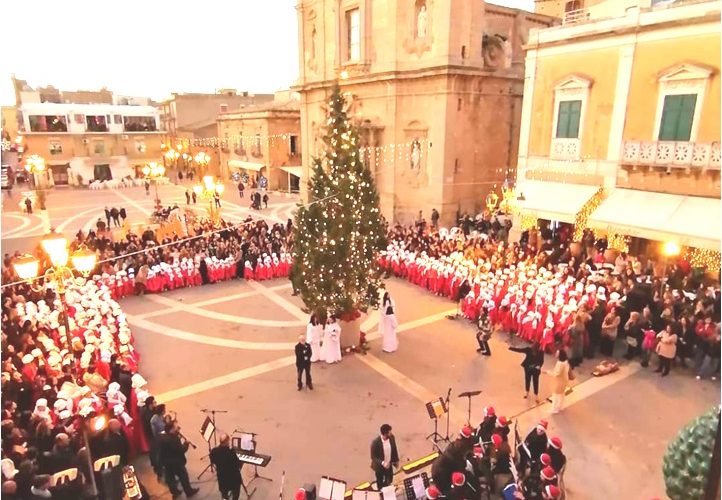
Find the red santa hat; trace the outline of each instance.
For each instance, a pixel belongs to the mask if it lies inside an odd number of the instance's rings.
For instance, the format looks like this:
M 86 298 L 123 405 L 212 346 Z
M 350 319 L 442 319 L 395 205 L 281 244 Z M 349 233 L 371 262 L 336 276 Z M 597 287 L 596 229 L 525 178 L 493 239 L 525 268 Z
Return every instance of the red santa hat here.
M 561 494 L 561 491 L 557 486 L 553 485 L 549 485 L 545 487 L 544 492 L 546 496 L 546 498 L 553 499 L 560 498 Z
M 550 481 L 555 477 L 555 473 L 554 469 L 550 466 L 545 466 L 541 471 L 541 477 L 545 480 Z
M 436 486 L 432 484 L 425 490 L 426 496 L 428 500 L 435 500 L 439 498 L 441 494 L 439 490 Z
M 453 472 L 452 475 L 452 485 L 456 486 L 460 486 L 464 485 L 465 481 L 464 473 L 460 472 Z
M 549 454 L 545 453 L 542 453 L 540 456 L 540 462 L 545 466 L 550 466 L 552 462 L 551 463 L 551 458 Z
M 493 434 L 491 438 L 494 446 L 497 450 L 503 441 L 503 438 L 498 434 Z
M 499 427 L 503 427 L 508 425 L 509 423 L 508 419 L 504 416 L 498 416 L 497 419 L 496 426 Z
M 484 417 L 489 417 L 496 416 L 495 411 L 496 410 L 492 407 L 490 406 L 484 408 Z
M 536 426 L 536 430 L 538 430 L 544 432 L 548 429 L 548 421 L 543 419 L 541 420 L 540 420 Z
M 306 500 L 306 492 L 304 488 L 300 488 L 295 492 L 294 499 L 295 500 Z
M 483 448 L 480 446 L 474 446 L 473 451 L 473 455 L 476 457 L 482 457 L 483 455 Z
M 556 449 L 561 450 L 562 448 L 562 442 L 560 438 L 558 437 L 552 437 L 549 441 L 550 446 L 551 446 Z
M 462 437 L 467 438 L 468 438 L 472 437 L 473 433 L 473 429 L 471 426 L 467 425 L 462 428 L 461 433 L 460 433 Z

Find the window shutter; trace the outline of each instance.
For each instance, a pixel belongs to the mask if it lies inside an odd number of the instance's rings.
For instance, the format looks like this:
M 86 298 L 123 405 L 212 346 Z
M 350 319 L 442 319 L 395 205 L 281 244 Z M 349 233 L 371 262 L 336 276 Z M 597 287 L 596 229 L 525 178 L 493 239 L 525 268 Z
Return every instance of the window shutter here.
M 567 102 L 560 102 L 559 106 L 558 115 L 556 135 L 557 138 L 566 138 L 569 125 L 569 111 L 567 106 Z
M 558 138 L 578 138 L 581 113 L 581 100 L 576 100 L 574 101 L 563 101 L 559 103 L 556 136 Z
M 579 130 L 581 111 L 581 101 L 571 101 L 569 104 L 569 119 L 568 138 L 578 138 L 579 134 Z
M 681 141 L 689 141 L 691 137 L 691 132 L 696 102 L 697 94 L 691 95 L 682 95 L 680 101 L 680 110 L 678 124 L 676 134 L 676 140 Z

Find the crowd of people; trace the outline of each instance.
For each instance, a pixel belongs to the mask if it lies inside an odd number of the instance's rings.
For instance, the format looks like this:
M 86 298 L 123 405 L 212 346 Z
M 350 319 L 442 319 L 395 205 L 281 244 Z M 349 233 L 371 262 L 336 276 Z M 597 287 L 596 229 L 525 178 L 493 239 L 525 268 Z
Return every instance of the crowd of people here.
M 582 244 L 577 247 L 542 237 L 538 230 L 527 233 L 524 243 L 505 244 L 484 233 L 470 232 L 458 227 L 451 231 L 397 226 L 389 231 L 389 246 L 379 257 L 380 265 L 388 274 L 403 278 L 436 294 L 458 302 L 460 314 L 472 321 L 484 323 L 486 341 L 493 333 L 504 332 L 515 335 L 544 352 L 554 353 L 563 348 L 568 354 L 571 369 L 578 367 L 585 358 L 593 358 L 599 353 L 612 359 L 617 344 L 623 344 L 626 360 L 637 358 L 647 367 L 653 352 L 659 359 L 658 372 L 667 375 L 675 358 L 683 367 L 691 360 L 699 378 L 716 378 L 720 365 L 720 287 L 695 275 L 685 261 L 670 263 L 665 272 L 651 259 L 639 258 L 620 252 L 611 263 L 605 260 L 606 241 L 594 239 L 591 232 L 586 232 Z M 605 362 L 594 371 L 603 372 L 616 369 L 616 362 Z M 487 351 L 485 347 L 480 342 L 480 351 Z

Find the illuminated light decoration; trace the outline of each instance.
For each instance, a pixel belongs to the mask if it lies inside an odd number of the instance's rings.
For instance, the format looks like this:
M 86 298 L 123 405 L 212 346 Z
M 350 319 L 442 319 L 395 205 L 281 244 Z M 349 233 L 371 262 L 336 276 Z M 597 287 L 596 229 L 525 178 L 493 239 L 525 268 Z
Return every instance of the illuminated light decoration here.
M 610 230 L 607 234 L 607 245 L 609 249 L 618 250 L 616 251 L 627 253 L 629 252 L 630 237 L 626 235 L 620 234 Z M 595 238 L 598 238 L 597 233 L 595 230 Z
M 532 228 L 537 227 L 538 223 L 538 217 L 534 215 L 530 214 L 522 214 L 520 224 L 521 230 L 522 232 L 528 230 Z
M 681 251 L 681 247 L 675 241 L 670 241 L 663 244 L 663 254 L 668 257 L 673 257 L 679 255 Z
M 590 199 L 586 202 L 575 216 L 573 240 L 576 242 L 581 241 L 590 216 L 599 206 L 604 199 L 605 193 L 603 187 L 600 187 Z
M 685 252 L 684 257 L 693 268 L 700 268 L 706 270 L 707 272 L 716 274 L 720 272 L 722 259 L 722 253 L 719 251 L 709 249 L 697 248 L 687 248 Z

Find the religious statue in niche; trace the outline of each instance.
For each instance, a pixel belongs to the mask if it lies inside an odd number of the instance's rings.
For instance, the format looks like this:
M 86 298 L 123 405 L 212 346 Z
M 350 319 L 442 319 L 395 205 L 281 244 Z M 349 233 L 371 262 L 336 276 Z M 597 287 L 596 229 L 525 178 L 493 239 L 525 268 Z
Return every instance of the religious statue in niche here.
M 418 139 L 414 139 L 411 145 L 410 159 L 410 163 L 411 169 L 417 172 L 417 175 L 421 171 L 420 167 L 421 165 L 421 144 Z
M 506 44 L 509 44 L 507 36 L 500 34 L 484 34 L 482 41 L 482 54 L 485 68 L 494 69 L 507 67 L 506 57 L 509 52 L 506 48 Z
M 427 7 L 426 9 L 425 1 L 422 1 L 418 7 L 417 17 L 416 21 L 416 37 L 420 39 L 427 37 L 428 20 Z

